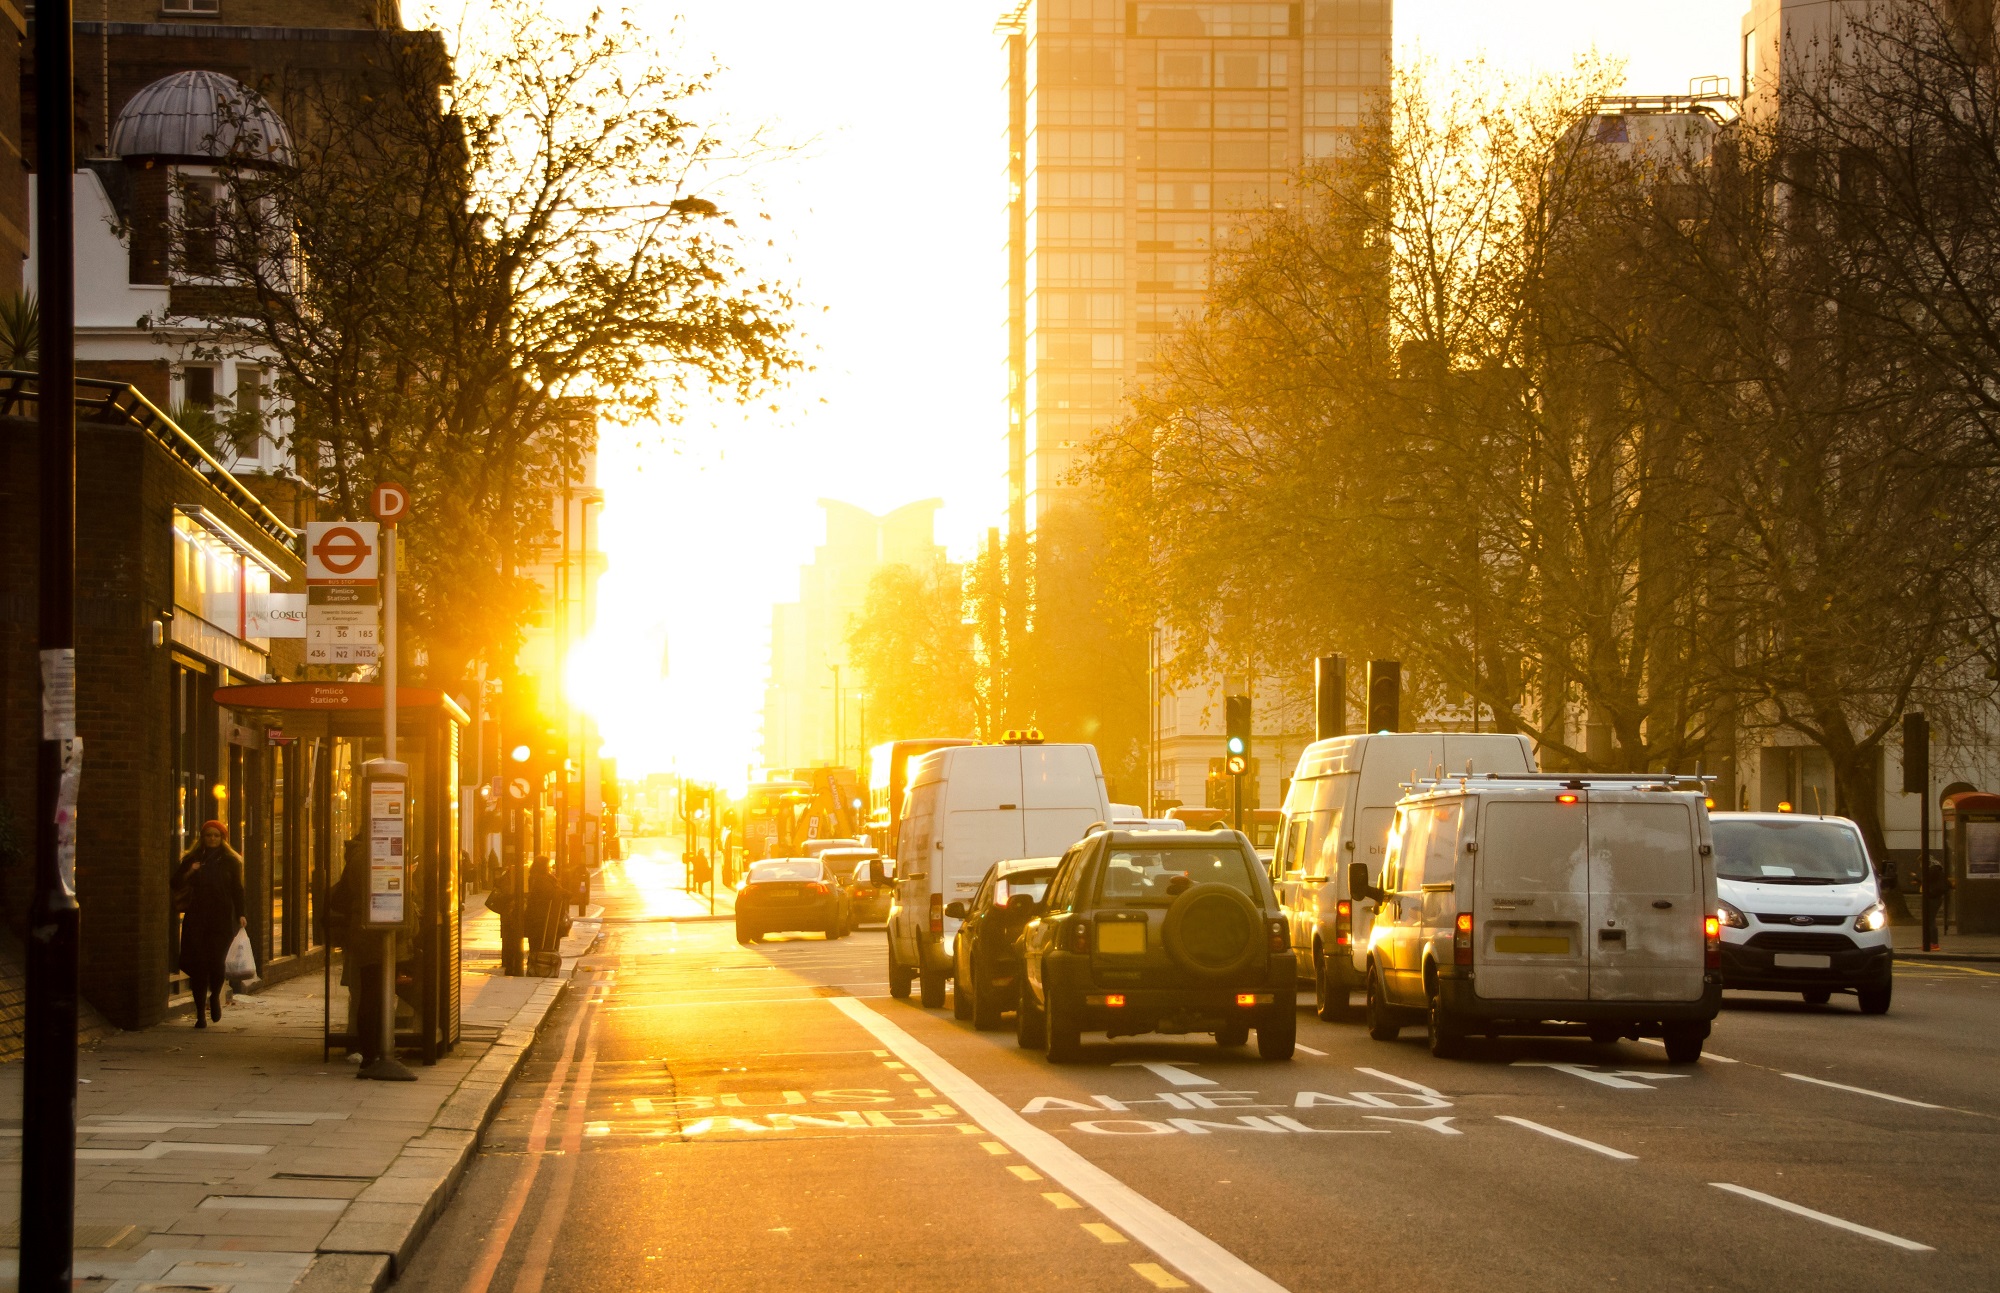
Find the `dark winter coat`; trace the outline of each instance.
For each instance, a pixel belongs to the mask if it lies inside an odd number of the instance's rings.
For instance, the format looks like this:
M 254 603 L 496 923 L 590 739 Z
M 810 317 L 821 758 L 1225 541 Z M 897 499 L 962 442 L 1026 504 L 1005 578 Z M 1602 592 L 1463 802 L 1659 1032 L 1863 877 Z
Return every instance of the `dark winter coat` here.
M 222 978 L 225 958 L 245 913 L 241 857 L 225 843 L 212 849 L 199 844 L 181 857 L 173 878 L 174 891 L 186 895 L 177 963 L 182 972 L 217 982 Z

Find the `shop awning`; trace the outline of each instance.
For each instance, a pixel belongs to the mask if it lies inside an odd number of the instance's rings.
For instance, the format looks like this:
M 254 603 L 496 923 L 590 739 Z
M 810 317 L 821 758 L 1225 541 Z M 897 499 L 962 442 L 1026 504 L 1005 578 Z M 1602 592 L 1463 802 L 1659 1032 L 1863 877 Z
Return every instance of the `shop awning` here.
M 382 711 L 385 688 L 378 684 L 298 682 L 249 684 L 220 687 L 212 693 L 216 703 L 233 708 L 286 711 L 359 713 Z M 396 693 L 398 710 L 441 709 L 458 724 L 469 724 L 470 717 L 451 697 L 438 689 L 398 687 Z

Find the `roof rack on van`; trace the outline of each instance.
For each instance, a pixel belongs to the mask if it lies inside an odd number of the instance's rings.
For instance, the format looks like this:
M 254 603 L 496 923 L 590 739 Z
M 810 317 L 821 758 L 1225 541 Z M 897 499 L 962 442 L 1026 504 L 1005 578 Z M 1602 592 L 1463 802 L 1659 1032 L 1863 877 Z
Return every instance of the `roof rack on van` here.
M 1523 784 L 1558 786 L 1565 789 L 1580 790 L 1595 784 L 1626 787 L 1645 786 L 1673 789 L 1684 786 L 1690 789 L 1705 789 L 1720 778 L 1711 774 L 1645 773 L 1505 773 L 1489 772 L 1484 774 L 1435 776 L 1407 783 L 1411 788 L 1467 785 L 1475 782 L 1485 784 Z

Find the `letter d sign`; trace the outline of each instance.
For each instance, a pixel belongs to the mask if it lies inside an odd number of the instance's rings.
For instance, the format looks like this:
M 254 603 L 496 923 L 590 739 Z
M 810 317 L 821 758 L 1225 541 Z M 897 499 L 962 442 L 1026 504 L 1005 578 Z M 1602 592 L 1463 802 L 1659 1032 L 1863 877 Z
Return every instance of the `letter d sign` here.
M 393 527 L 409 511 L 409 496 L 405 487 L 393 481 L 379 483 L 371 493 L 371 507 L 373 514 L 380 523 Z

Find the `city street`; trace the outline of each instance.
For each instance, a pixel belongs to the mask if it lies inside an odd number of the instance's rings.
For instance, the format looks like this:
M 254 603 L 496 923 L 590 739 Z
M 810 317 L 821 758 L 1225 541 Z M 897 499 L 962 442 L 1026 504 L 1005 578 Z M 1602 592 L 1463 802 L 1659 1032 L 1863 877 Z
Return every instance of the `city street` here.
M 727 922 L 661 920 L 660 863 L 605 869 L 606 935 L 548 1026 L 454 1200 L 399 1283 L 422 1293 L 564 1293 L 595 1289 L 1289 1288 L 1968 1288 L 1987 1284 L 2000 1250 L 2000 1105 L 1990 1079 L 2000 1055 L 2000 974 L 1975 966 L 1904 965 L 1890 1015 L 1864 1019 L 1848 997 L 1822 1008 L 1783 998 L 1732 997 L 1699 1064 L 1671 1069 L 1658 1046 L 1556 1039 L 1477 1042 L 1467 1061 L 1433 1060 L 1413 1028 L 1395 1045 L 1301 1014 L 1299 1056 L 1277 1065 L 1194 1038 L 1086 1043 L 1084 1063 L 1054 1068 L 1012 1039 L 887 996 L 882 932 L 867 928 L 831 944 L 812 934 L 739 948 Z

